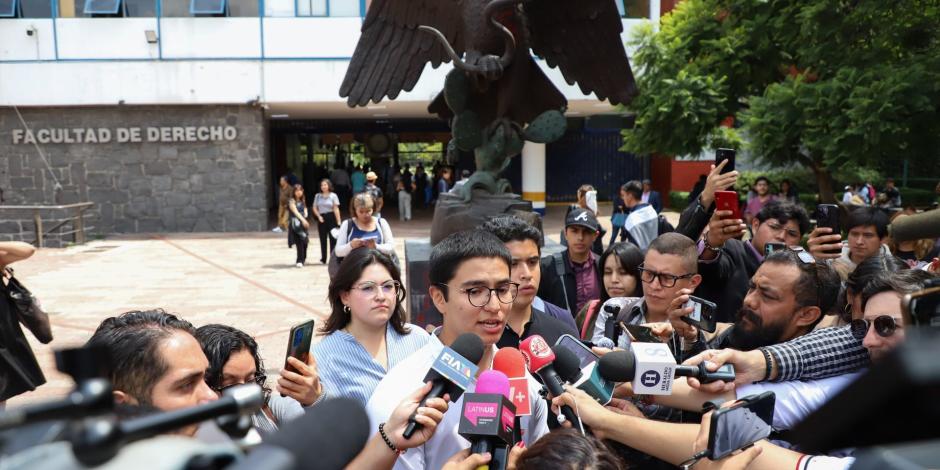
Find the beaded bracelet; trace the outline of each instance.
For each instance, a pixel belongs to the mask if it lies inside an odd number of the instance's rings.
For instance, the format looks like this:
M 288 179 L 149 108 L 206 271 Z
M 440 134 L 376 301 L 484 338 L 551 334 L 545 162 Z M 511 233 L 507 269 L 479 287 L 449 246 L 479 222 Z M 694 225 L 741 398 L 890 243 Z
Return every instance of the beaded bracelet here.
M 761 381 L 769 381 L 772 369 L 772 359 L 770 351 L 764 348 L 760 348 L 760 350 L 763 354 L 765 359 L 765 378 Z
M 380 435 L 388 447 L 396 454 L 401 455 L 405 453 L 405 450 L 400 450 L 392 443 L 390 439 L 384 431 L 384 427 L 385 423 L 383 422 L 378 425 Z

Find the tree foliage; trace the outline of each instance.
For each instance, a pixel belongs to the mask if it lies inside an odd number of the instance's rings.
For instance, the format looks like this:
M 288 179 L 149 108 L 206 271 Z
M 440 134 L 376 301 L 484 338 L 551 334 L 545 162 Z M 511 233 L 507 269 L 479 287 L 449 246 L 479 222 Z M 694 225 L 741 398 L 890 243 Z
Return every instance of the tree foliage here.
M 624 132 L 625 149 L 637 153 L 696 154 L 710 142 L 729 137 L 719 124 L 733 116 L 750 142 L 752 153 L 765 162 L 782 166 L 797 162 L 814 171 L 824 199 L 832 197 L 830 172 L 847 166 L 877 168 L 886 160 L 908 158 L 915 162 L 937 166 L 940 144 L 940 2 L 933 0 L 813 0 L 683 0 L 674 11 L 662 18 L 659 32 L 650 26 L 640 29 L 632 40 L 641 95 L 629 106 L 637 115 L 637 128 Z

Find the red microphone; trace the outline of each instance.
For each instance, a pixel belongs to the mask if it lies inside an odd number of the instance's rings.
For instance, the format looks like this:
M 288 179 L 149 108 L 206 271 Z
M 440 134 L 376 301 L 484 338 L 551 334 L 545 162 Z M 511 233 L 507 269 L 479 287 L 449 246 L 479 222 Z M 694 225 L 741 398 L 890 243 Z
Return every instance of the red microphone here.
M 556 356 L 548 344 L 540 335 L 533 335 L 520 343 L 520 350 L 523 355 L 530 373 L 539 376 L 551 395 L 556 397 L 564 393 L 564 382 L 554 369 L 553 364 Z M 573 410 L 569 406 L 565 405 L 560 408 L 565 418 L 569 420 L 575 429 L 581 429 L 579 420 Z
M 505 347 L 498 350 L 493 361 L 493 370 L 500 371 L 508 377 L 510 386 L 509 397 L 516 409 L 513 442 L 519 442 L 524 437 L 520 419 L 522 415 L 531 415 L 531 406 L 529 396 L 529 386 L 524 357 L 518 349 L 510 347 Z

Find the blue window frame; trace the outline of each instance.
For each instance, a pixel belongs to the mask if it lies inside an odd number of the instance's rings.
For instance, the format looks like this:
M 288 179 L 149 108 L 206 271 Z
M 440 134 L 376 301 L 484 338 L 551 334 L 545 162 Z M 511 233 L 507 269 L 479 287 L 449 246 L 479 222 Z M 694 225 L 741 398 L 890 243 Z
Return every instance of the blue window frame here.
M 191 0 L 190 7 L 190 12 L 194 15 L 225 15 L 227 10 L 226 0 Z
M 86 0 L 84 6 L 84 14 L 89 15 L 118 15 L 121 10 L 121 0 Z
M 17 0 L 0 0 L 0 18 L 14 18 L 22 16 L 20 13 L 20 8 Z

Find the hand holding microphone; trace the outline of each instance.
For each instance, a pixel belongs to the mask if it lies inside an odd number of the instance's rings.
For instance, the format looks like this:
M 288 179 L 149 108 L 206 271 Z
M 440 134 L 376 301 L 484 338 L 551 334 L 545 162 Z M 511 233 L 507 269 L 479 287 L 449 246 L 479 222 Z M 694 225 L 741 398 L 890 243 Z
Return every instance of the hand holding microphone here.
M 546 341 L 540 335 L 533 335 L 523 341 L 520 345 L 520 350 L 525 358 L 530 373 L 538 375 L 551 395 L 556 397 L 564 393 L 564 382 L 554 368 L 555 355 Z M 564 417 L 576 427 L 580 429 L 580 421 L 572 408 L 567 405 L 562 405 L 561 410 Z

